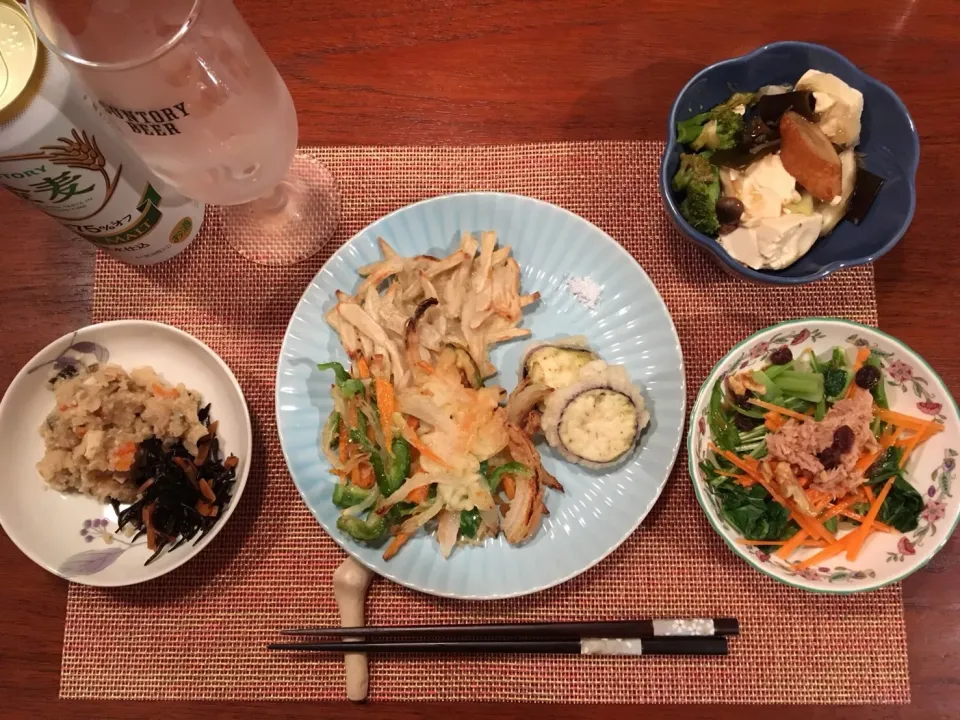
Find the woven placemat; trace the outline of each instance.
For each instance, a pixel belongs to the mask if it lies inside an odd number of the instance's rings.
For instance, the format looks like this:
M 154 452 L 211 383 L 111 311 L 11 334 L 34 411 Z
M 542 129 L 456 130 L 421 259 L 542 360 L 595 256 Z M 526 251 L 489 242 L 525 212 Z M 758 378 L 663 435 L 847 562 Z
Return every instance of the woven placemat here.
M 304 507 L 285 468 L 276 433 L 273 396 L 275 364 L 285 326 L 304 287 L 336 246 L 384 213 L 429 196 L 465 190 L 498 190 L 541 198 L 576 212 L 607 231 L 639 260 L 665 299 L 678 328 L 686 360 L 690 402 L 710 368 L 730 346 L 757 329 L 786 318 L 829 314 L 875 324 L 876 310 L 872 268 L 841 272 L 825 282 L 789 290 L 748 284 L 725 275 L 669 227 L 658 193 L 656 177 L 662 144 L 633 142 L 449 148 L 328 148 L 312 150 L 339 178 L 344 213 L 336 238 L 322 255 L 294 268 L 269 269 L 246 262 L 227 246 L 217 209 L 208 209 L 202 236 L 180 258 L 152 268 L 133 268 L 101 256 L 97 262 L 93 314 L 96 321 L 133 317 L 163 321 L 192 333 L 218 352 L 239 377 L 254 417 L 255 451 L 248 487 L 233 519 L 204 553 L 172 574 L 141 586 L 116 590 L 70 586 L 61 677 L 61 697 L 145 699 L 343 699 L 342 661 L 268 654 L 264 647 L 281 627 L 338 624 L 330 577 L 344 555 Z M 910 700 L 900 586 L 851 597 L 820 596 L 788 588 L 751 569 L 725 547 L 696 505 L 682 453 L 663 497 L 643 525 L 615 554 L 577 579 L 535 596 L 501 602 L 471 603 L 429 597 L 379 580 L 373 583 L 368 602 L 368 623 L 379 624 L 676 616 L 731 615 L 741 619 L 743 632 L 727 658 L 674 658 L 486 657 L 431 659 L 372 659 L 371 699 L 602 702 L 896 703 Z

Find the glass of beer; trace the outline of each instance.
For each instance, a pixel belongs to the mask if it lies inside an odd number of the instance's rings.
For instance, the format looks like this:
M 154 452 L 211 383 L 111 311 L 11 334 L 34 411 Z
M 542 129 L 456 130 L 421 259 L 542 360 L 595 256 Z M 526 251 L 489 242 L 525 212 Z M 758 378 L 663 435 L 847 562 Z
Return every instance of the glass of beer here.
M 297 151 L 298 125 L 293 102 L 285 83 L 231 0 L 28 0 L 27 7 L 42 43 L 64 60 L 71 73 L 87 87 L 102 112 L 151 169 L 185 197 L 223 207 L 226 237 L 244 257 L 263 264 L 284 265 L 301 261 L 317 252 L 334 232 L 339 219 L 340 199 L 331 173 L 306 153 Z

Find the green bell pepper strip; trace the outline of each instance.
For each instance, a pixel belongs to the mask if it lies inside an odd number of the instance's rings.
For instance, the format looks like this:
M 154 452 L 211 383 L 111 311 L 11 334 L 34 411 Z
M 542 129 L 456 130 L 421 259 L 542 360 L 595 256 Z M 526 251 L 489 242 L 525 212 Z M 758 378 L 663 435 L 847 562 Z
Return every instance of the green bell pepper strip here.
M 334 489 L 333 494 L 333 503 L 339 507 L 345 508 L 351 507 L 359 504 L 367 500 L 373 491 L 347 484 L 337 484 Z
M 346 533 L 356 540 L 363 542 L 369 542 L 374 541 L 380 538 L 386 530 L 387 524 L 383 517 L 372 511 L 365 520 L 356 517 L 352 517 L 341 515 L 337 521 L 337 528 Z
M 335 374 L 336 383 L 339 385 L 351 379 L 351 376 L 339 362 L 329 362 L 316 365 L 320 371 L 333 370 Z
M 494 469 L 487 478 L 491 492 L 496 493 L 504 475 L 509 474 L 518 474 L 529 475 L 532 471 L 524 464 L 517 462 L 509 462 Z
M 479 510 L 475 508 L 468 511 L 461 511 L 460 516 L 460 535 L 469 538 L 475 538 L 481 520 Z
M 336 383 L 342 394 L 346 399 L 364 391 L 365 386 L 361 379 L 353 379 L 340 363 L 336 362 L 331 362 L 316 365 L 320 371 L 333 370 Z
M 384 475 L 383 483 L 378 479 L 378 485 L 382 494 L 388 496 L 400 489 L 409 476 L 411 468 L 411 449 L 407 441 L 401 437 L 395 437 L 391 445 L 393 457 Z

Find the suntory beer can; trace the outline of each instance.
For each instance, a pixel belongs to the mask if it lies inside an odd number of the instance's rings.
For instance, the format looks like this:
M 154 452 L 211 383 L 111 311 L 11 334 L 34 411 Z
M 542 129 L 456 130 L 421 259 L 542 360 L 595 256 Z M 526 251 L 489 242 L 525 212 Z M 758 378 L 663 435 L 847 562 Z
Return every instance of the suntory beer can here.
M 154 264 L 172 258 L 192 243 L 203 222 L 204 205 L 170 192 L 139 160 L 98 115 L 96 107 L 81 86 L 72 80 L 65 66 L 38 41 L 27 15 L 15 0 L 0 0 L 0 184 L 114 257 L 134 265 Z

